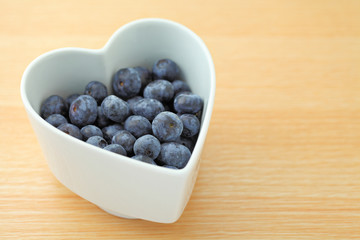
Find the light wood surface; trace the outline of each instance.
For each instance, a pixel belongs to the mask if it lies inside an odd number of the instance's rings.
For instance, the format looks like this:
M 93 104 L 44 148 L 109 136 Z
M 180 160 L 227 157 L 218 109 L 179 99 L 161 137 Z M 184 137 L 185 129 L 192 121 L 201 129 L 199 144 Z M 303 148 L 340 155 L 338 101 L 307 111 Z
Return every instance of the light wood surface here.
M 225 1 L 6 1 L 0 0 L 0 239 L 83 239 L 154 238 L 161 239 L 188 238 L 281 239 L 343 239 L 360 238 L 360 1 Z M 59 183 L 50 172 L 24 110 L 19 93 L 20 79 L 25 68 L 35 57 L 47 51 L 61 47 L 101 48 L 117 28 L 130 21 L 145 17 L 160 17 L 178 21 L 193 30 L 205 41 L 213 56 L 217 75 L 216 97 L 212 120 L 203 154 L 199 176 L 191 198 L 180 220 L 174 224 L 160 224 L 139 220 L 130 220 L 113 217 L 71 192 Z

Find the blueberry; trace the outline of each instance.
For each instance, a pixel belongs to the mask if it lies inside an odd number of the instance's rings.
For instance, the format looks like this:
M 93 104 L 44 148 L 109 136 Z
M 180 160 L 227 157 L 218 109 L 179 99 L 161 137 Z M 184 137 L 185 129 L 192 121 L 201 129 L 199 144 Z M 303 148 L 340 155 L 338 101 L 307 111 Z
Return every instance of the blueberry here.
M 70 106 L 73 101 L 81 95 L 76 93 L 74 94 L 72 94 L 68 96 L 65 100 L 68 106 Z
M 51 115 L 54 114 L 60 114 L 66 117 L 67 115 L 68 108 L 67 104 L 63 98 L 57 95 L 53 95 L 49 97 L 42 103 L 40 110 L 40 113 L 41 117 L 45 119 Z
M 85 90 L 84 94 L 92 96 L 97 102 L 99 106 L 103 100 L 108 94 L 106 86 L 102 83 L 97 81 L 92 81 L 88 83 L 85 89 Z
M 129 131 L 132 134 L 137 138 L 147 134 L 151 134 L 152 132 L 152 126 L 148 119 L 145 118 L 145 117 L 137 115 L 133 115 L 129 117 L 128 117 L 125 122 L 124 125 L 125 130 Z
M 194 136 L 199 133 L 200 126 L 200 122 L 198 118 L 195 115 L 191 114 L 182 114 L 180 117 L 181 120 L 183 124 L 183 130 L 181 135 L 185 137 L 190 137 Z
M 164 107 L 162 103 L 155 99 L 143 98 L 145 99 L 140 100 L 134 104 L 133 109 L 133 113 L 136 115 L 140 115 L 146 118 L 150 121 L 152 121 L 155 117 L 157 115 L 161 112 L 164 111 Z
M 136 70 L 133 68 L 125 68 L 118 70 L 115 74 L 112 81 L 112 85 L 115 95 L 123 99 L 128 99 L 137 95 L 140 91 L 142 82 L 140 73 Z
M 153 66 L 153 75 L 154 79 L 165 79 L 169 81 L 173 81 L 178 77 L 180 72 L 179 68 L 176 63 L 169 59 L 162 59 L 157 61 L 156 61 Z
M 197 95 L 192 93 L 180 93 L 174 100 L 174 109 L 179 113 L 190 113 L 194 114 L 202 110 L 203 106 L 203 101 L 200 96 Z
M 111 120 L 106 117 L 100 105 L 99 107 L 98 105 L 97 110 L 97 118 L 95 122 L 95 123 L 99 128 L 103 128 L 111 124 L 112 122 Z
M 80 127 L 87 125 L 93 124 L 95 121 L 97 117 L 97 105 L 96 101 L 93 97 L 86 95 L 82 95 L 75 99 L 70 106 L 69 112 L 69 116 L 71 123 Z
M 128 106 L 127 102 L 124 101 L 118 97 L 114 95 L 108 95 L 103 101 L 101 105 L 104 115 L 111 120 L 117 122 L 121 123 L 122 122 L 129 116 L 130 112 L 129 106 Z
M 152 76 L 149 70 L 146 68 L 139 66 L 137 67 L 135 67 L 134 70 L 138 71 L 139 74 L 141 79 L 141 86 L 142 90 L 152 79 Z
M 191 138 L 187 138 L 187 137 L 180 136 L 175 142 L 176 142 L 183 145 L 189 149 L 191 153 L 193 151 L 196 141 L 196 136 Z
M 107 146 L 103 148 L 106 150 L 119 154 L 125 156 L 127 156 L 126 150 L 120 145 L 118 144 L 109 144 L 111 145 L 107 145 Z
M 101 129 L 94 125 L 86 125 L 80 129 L 80 131 L 83 136 L 85 141 L 89 138 L 93 136 L 98 136 L 103 137 L 103 133 L 102 133 Z
M 102 127 L 103 136 L 107 142 L 111 143 L 113 136 L 119 131 L 124 129 L 122 125 L 118 124 L 115 124 L 107 126 L 103 128 Z
M 62 115 L 60 114 L 53 114 L 49 116 L 45 119 L 48 123 L 49 123 L 55 127 L 57 127 L 64 123 L 68 123 L 67 119 Z
M 81 140 L 83 139 L 83 137 L 80 131 L 80 129 L 76 126 L 72 124 L 68 123 L 64 123 L 57 127 L 60 130 L 69 135 Z
M 191 92 L 190 88 L 187 83 L 181 80 L 176 80 L 172 82 L 172 83 L 174 90 L 174 95 L 175 95 L 181 92 Z
M 170 169 L 174 169 L 178 170 L 178 168 L 174 166 L 166 165 L 164 165 L 162 166 Z
M 147 163 L 154 165 L 158 165 L 154 162 L 154 160 L 147 156 L 143 155 L 136 155 L 130 158 L 141 161 Z
M 162 102 L 167 102 L 171 100 L 173 98 L 174 94 L 174 88 L 172 84 L 168 81 L 164 80 L 155 80 L 147 85 L 144 90 L 143 94 L 145 98 L 149 98 L 156 99 Z
M 95 146 L 102 148 L 106 147 L 108 145 L 105 139 L 99 136 L 93 136 L 89 138 L 85 141 L 88 143 Z
M 183 130 L 183 124 L 179 117 L 175 114 L 174 113 L 165 111 L 158 114 L 154 119 L 152 123 L 152 129 L 154 134 L 159 140 L 163 142 L 174 141 L 180 136 Z
M 136 140 L 136 138 L 129 132 L 125 130 L 120 130 L 122 131 L 119 131 L 113 136 L 112 141 L 113 144 L 118 144 L 122 146 L 127 152 L 128 157 L 129 156 L 131 155 L 133 151 L 133 147 Z
M 134 105 L 144 97 L 140 96 L 135 96 L 135 97 L 128 99 L 127 102 L 129 106 L 131 112 L 133 113 Z
M 158 156 L 159 155 L 161 146 L 159 140 L 152 135 L 148 134 L 149 135 L 145 135 L 137 139 L 134 144 L 134 151 L 135 155 L 144 155 L 149 157 L 152 159 L 156 159 Z
M 191 154 L 190 150 L 186 147 L 178 143 L 172 142 L 168 143 L 163 143 L 161 146 L 161 150 L 159 155 L 157 159 L 161 164 L 173 166 L 180 169 L 185 167 L 191 156 Z

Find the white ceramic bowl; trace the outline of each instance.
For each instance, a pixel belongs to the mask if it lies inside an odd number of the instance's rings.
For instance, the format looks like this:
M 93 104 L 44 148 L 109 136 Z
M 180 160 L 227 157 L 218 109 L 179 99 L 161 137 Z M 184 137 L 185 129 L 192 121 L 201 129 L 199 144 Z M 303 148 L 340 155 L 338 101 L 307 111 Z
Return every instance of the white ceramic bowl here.
M 101 49 L 93 50 L 77 48 L 65 48 L 51 51 L 40 56 L 30 63 L 24 72 L 21 84 L 21 96 L 29 118 L 50 168 L 57 179 L 73 192 L 93 203 L 111 214 L 122 217 L 138 218 L 156 222 L 167 223 L 175 222 L 181 215 L 190 197 L 198 172 L 201 153 L 208 129 L 213 106 L 215 91 L 215 74 L 213 62 L 210 53 L 202 40 L 189 29 L 177 23 L 162 19 L 141 19 L 125 25 L 115 32 L 106 45 Z M 162 58 L 170 58 L 178 64 L 182 72 L 182 78 L 186 80 L 193 91 L 204 99 L 204 108 L 199 136 L 191 157 L 186 167 L 180 170 L 169 169 L 144 163 L 100 149 L 70 136 L 58 130 L 49 124 L 39 116 L 40 104 L 50 95 L 55 94 L 65 97 L 72 93 L 82 93 L 87 83 L 94 80 L 102 81 L 110 91 L 112 75 L 120 68 L 135 66 L 144 66 L 150 68 L 155 61 Z

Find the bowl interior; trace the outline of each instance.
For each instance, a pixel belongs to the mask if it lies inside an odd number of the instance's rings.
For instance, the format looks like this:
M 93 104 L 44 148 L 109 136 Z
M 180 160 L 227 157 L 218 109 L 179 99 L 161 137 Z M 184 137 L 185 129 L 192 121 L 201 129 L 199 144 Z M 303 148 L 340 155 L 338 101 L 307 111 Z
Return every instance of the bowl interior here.
M 162 58 L 169 58 L 175 61 L 179 66 L 181 70 L 181 79 L 185 80 L 190 86 L 193 92 L 201 96 L 204 100 L 204 115 L 207 110 L 207 106 L 209 97 L 214 84 L 213 67 L 210 55 L 205 47 L 199 37 L 186 28 L 176 23 L 153 19 L 155 20 L 137 21 L 126 25 L 117 31 L 111 38 L 104 48 L 97 50 L 92 50 L 77 48 L 68 48 L 52 51 L 41 56 L 32 63 L 31 71 L 26 74 L 25 83 L 25 94 L 28 101 L 35 112 L 39 113 L 41 103 L 50 95 L 55 94 L 65 97 L 73 93 L 83 93 L 85 87 L 88 82 L 96 80 L 104 83 L 108 88 L 109 92 L 112 92 L 111 85 L 111 80 L 113 75 L 118 69 L 126 67 L 144 66 L 150 69 L 155 61 Z

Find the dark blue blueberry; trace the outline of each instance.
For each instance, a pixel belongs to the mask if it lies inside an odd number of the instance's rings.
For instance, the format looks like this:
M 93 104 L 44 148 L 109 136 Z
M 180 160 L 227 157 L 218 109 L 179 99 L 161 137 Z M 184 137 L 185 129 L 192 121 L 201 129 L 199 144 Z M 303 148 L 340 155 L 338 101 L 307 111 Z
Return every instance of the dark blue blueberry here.
M 113 144 L 118 144 L 122 146 L 127 152 L 128 157 L 129 156 L 132 154 L 133 150 L 134 142 L 135 144 L 136 139 L 131 133 L 125 130 L 121 130 L 116 133 L 117 134 L 113 136 L 112 141 Z
M 119 154 L 125 156 L 127 156 L 126 150 L 120 145 L 118 144 L 110 144 L 105 147 L 103 148 L 106 150 Z
M 62 115 L 60 114 L 53 114 L 49 116 L 45 119 L 48 123 L 49 123 L 55 127 L 57 127 L 64 123 L 68 123 L 67 119 Z
M 146 118 L 150 121 L 152 121 L 155 117 L 157 115 L 161 112 L 164 111 L 164 107 L 162 103 L 159 101 L 155 99 L 143 98 L 145 99 L 140 100 L 134 104 L 133 109 L 133 113 L 136 115 L 140 115 Z
M 174 100 L 174 109 L 179 113 L 189 113 L 194 114 L 202 110 L 203 106 L 203 101 L 200 96 L 197 95 L 192 93 L 180 93 Z
M 186 147 L 178 143 L 172 142 L 168 143 L 163 143 L 161 146 L 161 150 L 159 155 L 157 159 L 161 164 L 173 166 L 180 169 L 185 167 L 191 156 L 191 154 L 190 150 Z
M 102 108 L 100 107 L 102 106 L 98 106 L 97 109 L 97 118 L 95 123 L 99 128 L 103 128 L 111 124 L 112 122 L 111 120 L 107 118 L 103 112 Z
M 85 141 L 89 138 L 93 136 L 98 136 L 103 137 L 103 133 L 102 133 L 101 129 L 94 125 L 86 125 L 80 129 L 80 131 L 83 136 Z
M 108 145 L 105 139 L 99 136 L 93 136 L 89 138 L 85 141 L 88 143 L 95 146 L 102 148 L 106 147 Z
M 156 99 L 162 102 L 167 102 L 171 100 L 173 98 L 174 94 L 174 90 L 173 86 L 169 81 L 165 80 L 155 80 L 147 85 L 144 90 L 143 94 L 145 98 L 149 98 Z
M 152 135 L 148 134 L 149 135 L 145 135 L 137 139 L 134 144 L 134 151 L 135 155 L 144 155 L 149 157 L 152 159 L 156 159 L 158 156 L 160 152 L 161 145 L 158 139 L 156 138 Z
M 175 95 L 181 92 L 191 92 L 190 88 L 187 83 L 181 80 L 176 80 L 172 82 L 172 83 L 174 90 L 174 95 Z
M 163 59 L 156 61 L 153 66 L 153 76 L 155 80 L 158 79 L 165 79 L 169 81 L 174 81 L 178 77 L 180 72 L 179 68 L 176 63 L 169 59 Z
M 178 168 L 174 166 L 167 165 L 163 165 L 163 167 L 171 169 L 175 169 L 178 170 Z
M 175 141 L 178 143 L 183 145 L 189 149 L 191 153 L 193 151 L 196 141 L 196 136 L 192 137 L 193 138 L 189 138 L 181 136 Z
M 41 117 L 45 119 L 51 115 L 54 114 L 60 114 L 66 117 L 67 115 L 68 110 L 68 106 L 64 99 L 61 97 L 57 95 L 53 95 L 49 97 L 42 103 L 40 110 L 40 113 Z
M 133 113 L 134 105 L 144 97 L 140 96 L 135 96 L 135 97 L 128 99 L 127 102 L 129 106 L 131 112 Z
M 84 94 L 92 96 L 97 102 L 99 106 L 103 100 L 108 94 L 106 86 L 102 83 L 97 81 L 92 81 L 88 83 L 85 89 L 85 90 Z
M 92 97 L 88 95 L 82 95 L 80 96 L 74 100 L 70 106 L 69 111 L 69 116 L 71 123 L 79 127 L 92 124 L 94 123 L 97 117 L 97 105 L 96 100 Z
M 83 137 L 81 133 L 79 128 L 76 126 L 72 124 L 68 123 L 64 123 L 57 127 L 60 130 L 69 135 L 81 140 L 83 139 Z
M 106 97 L 103 101 L 101 105 L 104 115 L 111 120 L 120 123 L 124 121 L 129 115 L 130 114 L 130 110 L 128 104 L 124 101 L 118 97 L 114 95 L 111 95 Z
M 136 70 L 133 68 L 123 68 L 116 72 L 113 78 L 112 83 L 113 90 L 116 96 L 117 96 L 123 99 L 128 99 L 137 95 L 140 91 L 142 82 L 141 78 L 141 74 Z
M 163 142 L 174 141 L 179 138 L 183 130 L 183 124 L 179 117 L 175 114 L 174 113 L 165 111 L 158 114 L 154 119 L 152 123 L 152 129 L 153 133 L 159 140 Z
M 107 142 L 111 143 L 113 136 L 119 131 L 124 129 L 122 125 L 118 124 L 115 124 L 107 126 L 103 128 L 102 127 L 103 136 Z
M 140 67 L 135 67 L 134 70 L 138 71 L 139 74 L 141 79 L 141 86 L 142 90 L 152 79 L 152 76 L 150 71 L 146 68 L 139 66 Z
M 158 165 L 154 162 L 154 160 L 147 156 L 143 155 L 136 155 L 130 158 L 141 161 L 147 163 L 154 165 Z
M 180 117 L 181 120 L 183 124 L 183 130 L 181 135 L 185 137 L 190 137 L 194 136 L 199 133 L 200 126 L 200 122 L 198 118 L 195 115 L 191 114 L 182 114 Z
M 69 96 L 65 99 L 68 106 L 70 106 L 73 101 L 81 95 L 76 93 L 74 94 L 69 95 Z
M 147 134 L 151 134 L 152 132 L 152 126 L 148 119 L 145 118 L 145 117 L 137 115 L 133 115 L 129 117 L 128 117 L 125 122 L 124 125 L 124 129 L 128 131 L 132 134 L 137 138 Z

